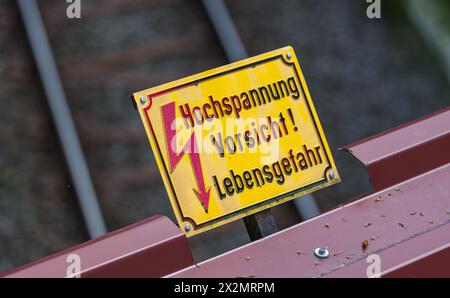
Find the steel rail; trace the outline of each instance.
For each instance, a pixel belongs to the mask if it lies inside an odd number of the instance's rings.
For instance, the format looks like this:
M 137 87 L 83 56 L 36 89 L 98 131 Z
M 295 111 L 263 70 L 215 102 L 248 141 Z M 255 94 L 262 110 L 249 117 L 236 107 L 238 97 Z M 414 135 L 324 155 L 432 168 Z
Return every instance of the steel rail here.
M 80 143 L 77 133 L 67 101 L 56 65 L 37 4 L 35 0 L 18 0 L 17 2 L 32 50 L 37 67 L 44 89 L 53 119 L 76 192 L 87 229 L 91 238 L 94 238 L 106 233 L 106 229 L 103 218 Z

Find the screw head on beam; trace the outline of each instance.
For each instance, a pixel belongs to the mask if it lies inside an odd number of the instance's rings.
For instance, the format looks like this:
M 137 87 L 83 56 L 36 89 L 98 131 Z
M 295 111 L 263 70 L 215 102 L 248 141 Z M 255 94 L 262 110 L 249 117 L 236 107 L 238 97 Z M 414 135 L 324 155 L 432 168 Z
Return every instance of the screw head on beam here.
M 147 101 L 146 97 L 142 96 L 140 98 L 140 102 L 141 104 L 145 104 Z
M 288 52 L 286 55 L 288 59 L 291 59 L 292 57 L 292 53 Z
M 185 231 L 188 232 L 191 230 L 191 226 L 189 223 L 185 225 Z
M 315 256 L 322 259 L 327 258 L 328 258 L 330 254 L 327 248 L 323 247 L 319 247 L 321 248 L 316 248 L 314 251 Z

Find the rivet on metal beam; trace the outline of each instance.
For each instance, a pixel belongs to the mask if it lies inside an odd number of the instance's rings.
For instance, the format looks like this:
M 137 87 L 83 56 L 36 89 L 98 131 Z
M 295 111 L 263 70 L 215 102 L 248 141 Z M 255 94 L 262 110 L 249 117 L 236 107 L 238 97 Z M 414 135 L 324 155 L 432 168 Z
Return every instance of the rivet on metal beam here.
M 327 248 L 322 247 L 320 248 L 316 248 L 314 251 L 315 256 L 322 259 L 328 258 L 330 254 Z

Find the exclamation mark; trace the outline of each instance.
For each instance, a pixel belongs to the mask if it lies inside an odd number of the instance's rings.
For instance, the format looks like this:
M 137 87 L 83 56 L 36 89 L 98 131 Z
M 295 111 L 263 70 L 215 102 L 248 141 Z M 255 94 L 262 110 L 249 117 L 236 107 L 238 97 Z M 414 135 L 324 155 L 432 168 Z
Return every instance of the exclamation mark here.
M 290 110 L 292 109 L 288 108 L 287 111 L 290 119 L 294 127 L 294 131 L 297 131 L 298 129 L 298 127 L 296 126 L 292 111 Z

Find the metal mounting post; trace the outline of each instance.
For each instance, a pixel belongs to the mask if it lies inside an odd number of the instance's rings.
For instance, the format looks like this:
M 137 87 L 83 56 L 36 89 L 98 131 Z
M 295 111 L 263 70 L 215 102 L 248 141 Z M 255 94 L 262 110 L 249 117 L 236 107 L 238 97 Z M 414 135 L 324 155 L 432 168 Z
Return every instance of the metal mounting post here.
M 265 210 L 264 210 L 244 218 L 244 222 L 251 241 L 254 241 L 267 236 L 274 233 L 278 231 L 278 227 L 276 223 L 273 215 L 270 208 Z

